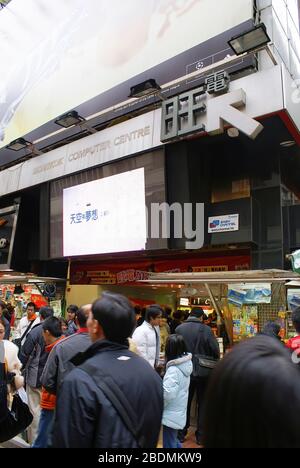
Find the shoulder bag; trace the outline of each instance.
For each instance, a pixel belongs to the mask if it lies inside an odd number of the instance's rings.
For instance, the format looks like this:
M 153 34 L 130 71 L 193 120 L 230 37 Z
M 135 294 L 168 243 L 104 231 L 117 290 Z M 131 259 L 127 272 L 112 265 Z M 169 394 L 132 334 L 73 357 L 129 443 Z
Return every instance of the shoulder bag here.
M 192 354 L 192 362 L 193 366 L 192 377 L 196 378 L 201 377 L 205 377 L 209 376 L 211 372 L 215 367 L 218 361 L 219 360 L 212 357 L 207 356 L 203 350 L 203 345 L 201 344 L 201 340 L 203 336 L 203 331 L 204 330 L 200 329 L 196 343 L 194 348 L 194 352 Z M 199 348 L 201 352 L 199 354 Z

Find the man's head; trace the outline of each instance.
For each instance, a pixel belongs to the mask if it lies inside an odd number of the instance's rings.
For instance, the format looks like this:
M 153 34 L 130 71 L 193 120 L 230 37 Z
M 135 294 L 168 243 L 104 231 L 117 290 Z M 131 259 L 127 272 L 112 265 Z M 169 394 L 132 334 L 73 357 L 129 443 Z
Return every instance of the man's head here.
M 42 327 L 43 333 L 43 337 L 46 345 L 52 344 L 54 342 L 62 335 L 61 323 L 59 319 L 59 318 L 52 316 L 43 321 Z
M 295 309 L 292 314 L 292 319 L 293 325 L 296 331 L 300 334 L 300 307 L 299 307 Z
M 150 325 L 155 326 L 159 326 L 160 324 L 160 320 L 162 317 L 164 312 L 160 305 L 155 304 L 147 307 L 146 312 L 145 319 Z
M 134 306 L 135 315 L 136 321 L 138 321 L 142 314 L 142 311 L 140 306 Z
M 127 344 L 127 338 L 130 337 L 136 324 L 134 309 L 126 297 L 122 296 L 122 295 L 109 292 L 104 292 L 101 298 L 95 301 L 92 305 L 92 309 L 90 313 L 87 325 L 91 339 L 94 342 L 98 340 L 104 339 L 121 344 Z
M 87 326 L 87 321 L 90 313 L 92 309 L 92 304 L 88 304 L 81 306 L 77 311 L 75 320 L 76 324 L 79 328 L 86 328 Z
M 190 317 L 196 318 L 200 320 L 202 323 L 204 316 L 204 312 L 202 308 L 200 307 L 196 307 L 194 308 L 193 308 L 190 314 Z
M 36 311 L 36 307 L 34 303 L 33 302 L 29 302 L 26 307 L 26 311 L 28 320 L 31 320 L 34 316 Z
M 43 321 L 50 317 L 53 317 L 54 313 L 54 312 L 53 308 L 45 306 L 46 307 L 41 307 L 39 311 L 40 319 L 42 321 Z
M 78 311 L 78 306 L 76 305 L 69 305 L 67 309 L 67 319 L 68 321 L 73 320 L 74 322 L 77 313 Z

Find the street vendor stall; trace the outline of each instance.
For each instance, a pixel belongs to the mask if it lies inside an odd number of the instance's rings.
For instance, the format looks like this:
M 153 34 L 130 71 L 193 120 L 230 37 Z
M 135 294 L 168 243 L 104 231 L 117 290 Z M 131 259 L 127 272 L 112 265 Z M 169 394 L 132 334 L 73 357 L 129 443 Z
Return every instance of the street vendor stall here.
M 170 285 L 178 290 L 178 306 L 184 302 L 186 309 L 194 307 L 202 307 L 203 303 L 217 313 L 218 333 L 220 333 L 221 325 L 225 325 L 230 345 L 245 338 L 255 336 L 268 321 L 277 321 L 281 327 L 281 335 L 283 339 L 288 338 L 290 332 L 288 324 L 289 308 L 286 285 L 293 281 L 300 280 L 300 275 L 295 272 L 273 269 L 271 270 L 234 271 L 219 272 L 169 273 L 152 273 L 148 279 L 141 282 L 156 286 Z M 181 300 L 184 292 L 186 301 Z
M 8 271 L 0 272 L 0 300 L 11 307 L 14 312 L 14 326 L 24 313 L 27 302 L 34 302 L 38 309 L 43 306 L 49 306 L 53 307 L 56 316 L 60 316 L 63 314 L 65 298 L 65 279 L 49 277 L 41 277 L 31 274 L 25 274 Z

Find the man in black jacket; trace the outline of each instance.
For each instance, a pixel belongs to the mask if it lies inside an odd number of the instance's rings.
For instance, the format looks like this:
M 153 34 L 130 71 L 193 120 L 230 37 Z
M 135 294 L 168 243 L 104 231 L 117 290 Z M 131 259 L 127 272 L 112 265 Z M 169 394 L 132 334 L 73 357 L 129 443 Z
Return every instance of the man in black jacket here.
M 156 447 L 161 424 L 163 405 L 163 397 L 162 380 L 146 360 L 128 350 L 128 338 L 132 333 L 136 322 L 133 308 L 124 296 L 106 292 L 101 298 L 93 303 L 87 324 L 92 344 L 85 352 L 79 354 L 72 361 L 78 365 L 64 378 L 58 397 L 55 424 L 53 434 L 53 447 L 76 448 L 119 448 Z M 129 416 L 130 423 L 126 422 L 124 412 Z
M 49 356 L 41 378 L 42 385 L 49 393 L 58 395 L 60 388 L 65 377 L 74 367 L 74 365 L 70 360 L 79 352 L 85 351 L 91 344 L 91 340 L 87 328 L 87 320 L 92 307 L 91 303 L 80 307 L 76 314 L 75 323 L 77 327 L 77 332 L 68 336 L 63 340 L 56 344 L 52 350 Z
M 201 354 L 212 358 L 219 359 L 220 356 L 218 343 L 213 333 L 209 327 L 203 323 L 204 310 L 200 308 L 193 308 L 189 318 L 182 324 L 176 328 L 175 333 L 183 336 L 189 353 L 196 354 Z M 208 376 L 194 378 L 196 377 L 191 376 L 187 412 L 187 421 L 184 429 L 178 432 L 178 437 L 181 442 L 183 442 L 187 433 L 190 423 L 190 415 L 191 405 L 195 391 L 196 391 L 198 410 L 197 421 L 196 440 L 198 445 L 202 445 L 203 431 L 203 427 L 204 405 L 203 406 L 204 397 L 208 381 Z

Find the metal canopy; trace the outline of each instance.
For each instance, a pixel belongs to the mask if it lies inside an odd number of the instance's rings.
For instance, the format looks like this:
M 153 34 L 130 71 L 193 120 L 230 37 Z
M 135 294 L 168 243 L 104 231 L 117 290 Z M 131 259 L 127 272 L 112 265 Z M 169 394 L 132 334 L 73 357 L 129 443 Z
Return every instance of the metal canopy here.
M 19 284 L 26 284 L 47 283 L 60 282 L 64 282 L 67 280 L 66 279 L 51 277 L 45 277 L 26 275 L 15 275 L 6 273 L 4 274 L 0 274 L 0 284 L 10 284 L 14 283 Z
M 212 284 L 245 283 L 250 283 L 261 282 L 272 283 L 279 282 L 283 283 L 294 280 L 300 279 L 300 275 L 291 271 L 275 269 L 271 269 L 267 270 L 253 270 L 237 271 L 215 272 L 205 272 L 183 273 L 151 273 L 148 279 L 139 281 L 140 283 L 161 284 L 170 283 L 175 284 L 214 283 Z

